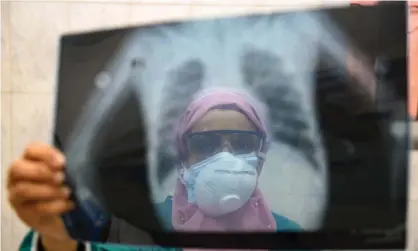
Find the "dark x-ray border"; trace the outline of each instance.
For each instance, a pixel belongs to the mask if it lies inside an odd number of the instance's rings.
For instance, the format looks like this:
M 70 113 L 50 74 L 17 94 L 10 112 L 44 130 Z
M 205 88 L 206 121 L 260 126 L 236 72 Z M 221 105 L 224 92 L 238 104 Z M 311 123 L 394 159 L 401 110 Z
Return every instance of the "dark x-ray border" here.
M 157 219 L 156 213 L 154 209 L 154 215 L 145 214 L 147 219 L 144 219 L 143 230 L 149 234 L 155 245 L 168 247 L 194 248 L 198 247 L 222 249 L 267 249 L 271 250 L 284 249 L 369 249 L 379 250 L 390 249 L 406 249 L 406 230 L 405 226 L 390 230 L 362 231 L 330 231 L 308 232 L 249 233 L 200 233 L 165 232 Z M 155 208 L 149 195 L 141 198 L 138 198 L 146 209 Z M 150 195 L 150 188 L 148 182 L 143 186 L 144 194 Z M 76 239 L 80 239 L 80 234 L 76 232 L 70 232 L 71 236 Z M 62 148 L 58 138 L 55 134 L 54 142 L 57 147 Z M 144 169 L 140 176 L 148 177 L 147 169 Z M 406 9 L 406 3 L 402 3 L 404 4 Z

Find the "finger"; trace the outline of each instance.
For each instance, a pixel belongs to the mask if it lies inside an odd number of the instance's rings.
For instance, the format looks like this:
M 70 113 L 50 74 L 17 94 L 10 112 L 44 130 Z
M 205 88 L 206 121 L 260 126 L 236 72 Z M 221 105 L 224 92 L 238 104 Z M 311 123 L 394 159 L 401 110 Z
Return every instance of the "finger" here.
M 26 203 L 18 206 L 16 207 L 20 210 L 28 211 L 36 214 L 45 215 L 57 215 L 68 212 L 68 211 L 72 210 L 75 206 L 71 201 L 61 199 L 57 199 L 57 200 L 46 201 L 42 202 L 34 202 Z
M 65 156 L 57 149 L 49 145 L 41 143 L 35 143 L 30 145 L 26 148 L 24 153 L 24 157 L 28 159 L 40 161 L 44 162 L 49 166 L 47 167 L 51 167 L 56 170 L 60 170 L 64 167 L 65 161 Z
M 56 200 L 44 202 L 34 203 L 28 206 L 28 208 L 33 208 L 33 210 L 40 213 L 41 214 L 45 214 L 56 215 L 68 212 L 74 208 L 74 204 L 70 201 L 60 199 L 62 200 Z
M 19 204 L 36 201 L 60 199 L 68 199 L 70 194 L 69 188 L 65 187 L 52 186 L 47 184 L 43 184 L 26 182 L 17 182 L 9 191 L 9 198 L 12 204 Z
M 54 172 L 44 164 L 41 162 L 27 161 L 20 159 L 13 162 L 9 170 L 8 184 L 9 186 L 16 182 L 21 181 L 25 181 L 42 182 L 54 184 L 62 184 L 64 180 L 64 176 L 63 172 L 59 171 L 58 172 Z

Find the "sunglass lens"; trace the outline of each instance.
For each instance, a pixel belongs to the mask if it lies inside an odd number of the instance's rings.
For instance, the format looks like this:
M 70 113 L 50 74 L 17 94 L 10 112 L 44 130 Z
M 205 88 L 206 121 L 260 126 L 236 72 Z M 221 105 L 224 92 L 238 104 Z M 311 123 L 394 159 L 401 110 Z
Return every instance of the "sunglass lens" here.
M 212 134 L 210 135 L 193 135 L 189 140 L 189 151 L 203 157 L 207 157 L 215 153 L 220 147 L 220 138 L 218 135 Z
M 259 150 L 261 142 L 260 138 L 258 136 L 251 134 L 235 134 L 231 136 L 230 142 L 234 152 L 234 154 L 245 154 L 254 152 Z

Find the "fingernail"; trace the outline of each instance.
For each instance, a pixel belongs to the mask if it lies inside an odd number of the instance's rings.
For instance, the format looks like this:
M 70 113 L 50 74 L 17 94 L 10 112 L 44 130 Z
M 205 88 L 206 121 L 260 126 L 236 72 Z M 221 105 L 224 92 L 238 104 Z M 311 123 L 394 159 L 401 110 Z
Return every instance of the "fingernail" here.
M 65 196 L 71 195 L 70 194 L 71 192 L 69 188 L 65 187 L 61 189 L 63 190 L 62 191 Z
M 56 164 L 59 165 L 63 165 L 65 163 L 65 159 L 64 155 L 60 154 L 57 154 L 55 157 Z
M 64 173 L 63 172 L 59 172 L 55 174 L 55 179 L 58 183 L 62 183 L 64 181 L 65 177 Z

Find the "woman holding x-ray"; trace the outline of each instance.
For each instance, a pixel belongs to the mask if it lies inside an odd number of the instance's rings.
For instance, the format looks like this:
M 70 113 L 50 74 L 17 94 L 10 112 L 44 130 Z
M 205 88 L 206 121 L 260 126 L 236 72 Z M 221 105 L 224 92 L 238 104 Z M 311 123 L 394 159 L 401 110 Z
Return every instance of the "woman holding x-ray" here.
M 176 144 L 181 163 L 173 197 L 169 197 L 162 203 L 157 205 L 163 221 L 167 223 L 167 227 L 180 231 L 296 231 L 301 228 L 293 221 L 271 211 L 258 188 L 258 178 L 262 170 L 268 148 L 269 137 L 266 117 L 264 107 L 249 95 L 231 89 L 215 88 L 199 93 L 193 100 L 181 118 L 176 132 Z M 63 166 L 65 162 L 62 154 L 53 148 L 46 145 L 34 145 L 27 148 L 25 154 L 10 167 L 9 186 L 11 203 L 22 220 L 40 234 L 40 239 L 31 231 L 22 243 L 21 250 L 74 251 L 83 246 L 90 246 L 91 250 L 104 251 L 140 250 L 151 249 L 146 247 L 126 247 L 104 244 L 84 244 L 73 241 L 66 233 L 60 215 L 72 209 L 68 190 L 61 187 Z M 106 233 L 95 241 L 108 242 L 124 243 Z M 107 223 L 98 229 L 92 226 L 91 231 L 108 232 L 113 219 L 109 218 Z

